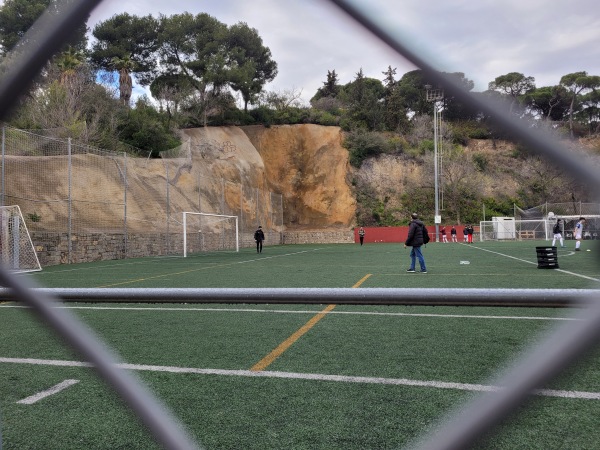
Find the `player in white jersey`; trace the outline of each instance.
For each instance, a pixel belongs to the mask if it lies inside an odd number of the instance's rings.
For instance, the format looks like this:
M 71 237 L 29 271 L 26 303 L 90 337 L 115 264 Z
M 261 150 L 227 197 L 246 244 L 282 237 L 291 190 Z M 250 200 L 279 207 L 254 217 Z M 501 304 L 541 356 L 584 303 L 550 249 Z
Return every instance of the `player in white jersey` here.
M 583 229 L 586 222 L 586 220 L 584 217 L 580 217 L 580 219 L 577 223 L 574 230 L 574 236 L 576 240 L 576 244 L 575 251 L 580 251 L 580 247 L 583 234 Z

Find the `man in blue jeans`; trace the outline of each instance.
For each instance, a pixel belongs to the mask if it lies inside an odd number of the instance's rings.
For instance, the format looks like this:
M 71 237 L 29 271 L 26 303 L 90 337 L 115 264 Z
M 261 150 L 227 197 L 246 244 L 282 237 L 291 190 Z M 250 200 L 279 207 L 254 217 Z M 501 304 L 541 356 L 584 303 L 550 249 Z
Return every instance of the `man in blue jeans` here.
M 424 232 L 425 225 L 422 221 L 418 219 L 418 215 L 414 213 L 410 215 L 412 219 L 409 226 L 408 236 L 404 245 L 404 249 L 408 246 L 413 247 L 410 254 L 411 260 L 411 264 L 407 272 L 414 273 L 415 269 L 416 259 L 418 259 L 421 271 L 421 273 L 427 273 L 425 261 L 420 247 L 425 243 L 424 238 L 425 233 Z

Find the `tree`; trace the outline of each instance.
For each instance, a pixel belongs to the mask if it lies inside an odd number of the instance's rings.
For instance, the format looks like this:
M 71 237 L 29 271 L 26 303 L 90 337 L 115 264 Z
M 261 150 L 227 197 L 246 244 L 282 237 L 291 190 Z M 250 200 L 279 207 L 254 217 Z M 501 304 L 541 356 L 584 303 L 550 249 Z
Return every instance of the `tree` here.
M 388 69 L 382 74 L 385 75 L 383 82 L 385 89 L 384 97 L 385 109 L 384 113 L 385 115 L 384 119 L 386 128 L 391 131 L 398 131 L 405 130 L 408 126 L 408 119 L 404 105 L 400 89 L 397 82 L 394 77 L 396 73 L 396 68 L 392 69 L 389 65 Z
M 72 81 L 76 74 L 78 68 L 82 66 L 85 62 L 85 55 L 82 51 L 78 51 L 73 48 L 70 48 L 60 54 L 54 59 L 54 63 L 60 72 L 59 82 L 63 85 L 68 86 L 72 84 Z
M 582 96 L 580 100 L 581 110 L 577 116 L 580 117 L 580 121 L 586 123 L 590 134 L 597 133 L 600 129 L 600 90 L 596 89 L 592 89 L 591 91 Z
M 526 95 L 524 103 L 535 115 L 541 116 L 543 120 L 561 121 L 567 116 L 569 108 L 569 97 L 568 92 L 564 86 L 558 85 L 554 86 L 548 86 L 537 88 Z
M 160 48 L 159 52 L 161 65 L 163 74 L 176 75 L 182 75 L 190 82 L 195 91 L 194 108 L 203 118 L 202 123 L 206 125 L 209 110 L 218 104 L 218 100 L 227 84 L 226 67 L 226 48 L 224 44 L 227 33 L 227 26 L 208 14 L 202 13 L 195 16 L 187 12 L 167 17 L 161 16 Z
M 475 111 L 472 107 L 458 100 L 454 95 L 447 91 L 445 91 L 443 100 L 444 106 L 444 119 L 448 121 L 470 120 L 474 120 L 479 116 L 479 111 Z M 469 92 L 474 88 L 474 82 L 467 78 L 463 72 L 446 73 L 442 71 L 442 75 L 452 80 L 454 84 L 458 84 L 465 90 Z
M 600 87 L 600 76 L 589 76 L 585 71 L 568 74 L 563 76 L 560 81 L 560 85 L 569 91 L 570 96 L 569 117 L 569 127 L 571 138 L 574 139 L 573 121 L 575 110 L 577 104 L 578 96 L 583 93 Z
M 157 77 L 150 85 L 150 91 L 153 97 L 158 100 L 161 110 L 166 109 L 166 113 L 170 119 L 178 115 L 180 111 L 180 107 L 186 99 L 193 95 L 194 91 L 190 80 L 184 75 L 171 75 L 165 74 Z
M 425 85 L 430 84 L 425 78 L 421 69 L 406 72 L 398 82 L 398 86 L 404 107 L 409 115 L 430 115 L 433 111 L 433 107 L 431 103 L 427 101 Z
M 167 17 L 161 16 L 160 50 L 161 64 L 164 74 L 185 76 L 196 91 L 196 106 L 201 107 L 201 113 L 204 118 L 202 123 L 207 124 L 208 112 L 218 113 L 230 105 L 229 100 L 231 96 L 229 89 L 240 92 L 244 101 L 245 111 L 249 103 L 255 103 L 265 84 L 277 75 L 277 65 L 271 58 L 270 50 L 262 44 L 262 40 L 255 29 L 250 28 L 244 23 L 239 23 L 229 28 L 210 15 L 202 13 L 195 16 L 189 13 L 184 13 Z
M 273 80 L 277 74 L 277 63 L 272 59 L 270 49 L 264 46 L 262 40 L 256 29 L 248 27 L 246 23 L 241 22 L 230 27 L 226 36 L 227 52 L 227 66 L 229 70 L 228 78 L 229 84 L 233 90 L 241 93 L 244 103 L 244 111 L 247 112 L 248 103 L 254 104 L 258 96 L 262 91 L 266 83 Z
M 489 83 L 488 87 L 490 91 L 496 91 L 510 98 L 510 106 L 509 110 L 512 114 L 515 105 L 516 105 L 521 97 L 535 89 L 535 77 L 527 77 L 520 73 L 512 72 L 502 76 L 496 77 L 494 81 Z
M 46 9 L 52 14 L 60 14 L 60 6 L 76 0 L 68 0 L 67 2 L 56 0 L 5 0 L 0 7 L 0 45 L 2 54 L 6 54 L 7 52 L 16 48 L 19 42 L 36 21 L 43 14 Z M 76 29 L 72 38 L 67 42 L 66 47 L 74 47 L 79 50 L 85 49 L 87 28 L 84 23 Z
M 365 77 L 361 67 L 357 74 L 354 81 L 343 86 L 339 96 L 342 101 L 347 105 L 349 117 L 355 127 L 373 131 L 383 127 L 383 101 L 385 89 L 381 81 L 371 78 Z
M 143 17 L 132 16 L 127 13 L 121 13 L 95 26 L 93 34 L 97 41 L 92 45 L 91 60 L 99 67 L 108 71 L 115 71 L 119 72 L 120 98 L 123 103 L 128 105 L 130 100 L 133 81 L 131 75 L 135 75 L 137 81 L 142 85 L 148 85 L 155 76 L 156 62 L 156 53 L 158 49 L 158 21 L 150 15 Z
M 335 70 L 329 71 L 328 69 L 327 78 L 322 87 L 318 88 L 317 92 L 310 100 L 311 104 L 323 98 L 329 97 L 334 98 L 338 96 L 340 89 L 340 87 L 337 72 L 336 74 Z
M 173 148 L 180 145 L 180 141 L 176 138 L 165 122 L 164 117 L 157 112 L 145 97 L 142 97 L 137 100 L 134 108 L 127 110 L 118 127 L 119 136 L 122 141 L 130 145 L 145 151 L 150 151 L 154 157 L 158 156 L 160 152 Z

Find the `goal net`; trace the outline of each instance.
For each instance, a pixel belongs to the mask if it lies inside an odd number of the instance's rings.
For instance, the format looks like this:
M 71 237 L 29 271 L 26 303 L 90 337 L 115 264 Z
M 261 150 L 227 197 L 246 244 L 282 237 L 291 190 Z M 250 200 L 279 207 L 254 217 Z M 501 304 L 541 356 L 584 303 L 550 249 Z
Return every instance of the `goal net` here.
M 493 240 L 497 241 L 506 240 L 548 240 L 552 235 L 551 233 L 553 224 L 547 220 L 517 220 L 513 217 L 498 217 L 491 221 L 484 221 L 480 222 L 480 237 L 481 241 L 488 241 Z
M 237 216 L 192 212 L 183 212 L 183 256 L 186 257 L 199 253 L 215 251 L 239 251 L 239 241 L 238 218 Z
M 8 270 L 12 272 L 22 272 L 41 271 L 41 266 L 21 212 L 19 206 L 0 206 L 0 252 L 3 266 Z
M 600 215 L 589 214 L 584 216 L 576 215 L 563 215 L 559 216 L 555 215 L 551 216 L 549 215 L 548 219 L 549 225 L 554 226 L 558 219 L 561 219 L 562 236 L 566 239 L 574 239 L 574 230 L 577 223 L 581 217 L 585 217 L 586 221 L 583 232 L 583 239 L 600 239 Z

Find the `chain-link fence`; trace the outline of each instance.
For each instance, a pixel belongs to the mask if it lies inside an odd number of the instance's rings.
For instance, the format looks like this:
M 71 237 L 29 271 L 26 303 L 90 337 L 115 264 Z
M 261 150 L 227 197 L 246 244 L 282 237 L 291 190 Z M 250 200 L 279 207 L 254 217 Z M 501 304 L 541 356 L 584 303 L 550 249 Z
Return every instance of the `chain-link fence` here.
M 43 265 L 142 256 L 182 254 L 182 211 L 202 212 L 238 216 L 241 248 L 254 245 L 253 232 L 258 225 L 262 226 L 270 243 L 280 243 L 283 226 L 283 196 L 248 183 L 251 177 L 243 178 L 241 168 L 236 180 L 215 176 L 212 165 L 202 157 L 207 151 L 222 152 L 224 146 L 233 144 L 209 140 L 203 142 L 204 149 L 193 151 L 189 140 L 179 148 L 166 152 L 161 159 L 149 159 L 104 150 L 66 140 L 52 138 L 4 126 L 1 138 L 2 155 L 0 205 L 19 205 Z

